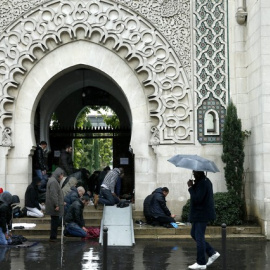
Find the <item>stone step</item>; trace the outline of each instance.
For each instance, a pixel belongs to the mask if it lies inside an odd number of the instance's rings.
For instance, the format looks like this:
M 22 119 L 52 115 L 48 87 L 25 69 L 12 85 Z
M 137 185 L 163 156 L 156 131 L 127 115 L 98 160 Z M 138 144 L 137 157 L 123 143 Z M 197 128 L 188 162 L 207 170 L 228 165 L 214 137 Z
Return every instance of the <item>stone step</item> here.
M 190 238 L 190 225 L 180 226 L 177 229 L 173 228 L 166 228 L 158 226 L 154 227 L 149 225 L 139 225 L 134 221 L 139 220 L 145 220 L 143 213 L 143 211 L 137 211 L 133 210 L 134 229 L 135 239 L 143 238 L 147 239 L 178 238 Z M 30 239 L 47 239 L 49 235 L 50 227 L 50 216 L 46 215 L 42 218 L 30 218 L 32 217 L 17 218 L 13 219 L 13 224 L 20 223 L 35 223 L 37 227 L 30 229 L 23 229 L 13 230 L 13 234 L 22 235 Z M 247 237 L 266 238 L 262 234 L 261 227 L 257 226 L 228 226 L 227 229 L 227 237 Z M 95 226 L 100 226 L 103 212 L 103 206 L 98 206 L 98 209 L 95 209 L 94 206 L 87 206 L 84 211 L 84 215 L 86 227 Z M 221 227 L 209 226 L 206 231 L 206 238 L 221 238 Z M 60 234 L 61 228 L 59 228 L 59 236 Z

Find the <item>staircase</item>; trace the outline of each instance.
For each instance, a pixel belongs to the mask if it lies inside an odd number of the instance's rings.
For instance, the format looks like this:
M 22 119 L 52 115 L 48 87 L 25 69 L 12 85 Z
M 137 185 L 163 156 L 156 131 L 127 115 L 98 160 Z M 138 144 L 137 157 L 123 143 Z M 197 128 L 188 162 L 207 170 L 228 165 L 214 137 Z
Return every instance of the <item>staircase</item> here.
M 155 227 L 148 225 L 139 225 L 134 222 L 137 220 L 145 220 L 143 215 L 143 211 L 137 211 L 133 210 L 133 223 L 135 239 L 185 239 L 190 238 L 190 226 L 180 226 L 177 229 L 173 228 L 168 229 L 160 226 Z M 13 224 L 20 223 L 35 223 L 37 227 L 30 229 L 19 229 L 13 230 L 13 234 L 25 236 L 28 239 L 48 239 L 50 231 L 50 216 L 46 216 L 42 218 L 33 218 L 29 217 L 21 218 L 17 218 L 13 219 Z M 227 238 L 235 238 L 239 237 L 244 238 L 258 238 L 265 239 L 265 235 L 262 235 L 262 231 L 261 227 L 257 226 L 231 226 L 227 228 Z M 84 212 L 84 216 L 86 227 L 95 226 L 100 226 L 103 213 L 103 206 L 99 206 L 97 210 L 92 206 L 86 206 Z M 206 233 L 206 238 L 221 238 L 221 227 L 208 226 Z M 68 237 L 68 239 L 75 239 L 72 237 Z M 61 228 L 59 228 L 59 237 L 60 233 Z M 108 235 L 110 232 L 108 230 Z

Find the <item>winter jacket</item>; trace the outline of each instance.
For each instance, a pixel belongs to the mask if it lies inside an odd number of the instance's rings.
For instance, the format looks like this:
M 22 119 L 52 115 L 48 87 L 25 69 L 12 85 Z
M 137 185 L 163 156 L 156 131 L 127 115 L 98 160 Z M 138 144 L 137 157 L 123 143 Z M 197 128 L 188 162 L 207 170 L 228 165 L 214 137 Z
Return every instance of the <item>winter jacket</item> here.
M 12 221 L 12 209 L 10 205 L 11 205 L 12 201 L 12 196 L 10 193 L 6 192 L 0 194 L 0 226 L 2 229 L 3 233 L 6 233 L 7 231 L 7 225 L 9 230 L 10 229 L 12 228 L 11 219 Z
M 73 173 L 74 171 L 73 163 L 71 154 L 65 150 L 62 150 L 60 157 L 59 166 L 61 168 L 64 170 L 67 176 Z
M 71 176 L 72 177 L 68 177 L 68 182 L 64 185 L 62 185 L 62 190 L 65 198 L 68 195 L 71 190 L 71 188 L 76 186 L 78 182 L 78 180 L 76 178 Z
M 204 176 L 200 179 L 198 181 L 196 180 L 194 185 L 193 186 L 189 188 L 190 198 L 190 222 L 207 222 L 216 218 L 215 208 L 214 206 L 213 191 L 212 184 L 210 180 Z
M 28 207 L 32 208 L 36 208 L 40 210 L 41 210 L 38 199 L 39 196 L 38 191 L 38 187 L 37 183 L 41 181 L 40 180 L 38 177 L 34 177 L 31 184 L 27 187 L 27 189 L 25 193 L 25 206 Z
M 65 217 L 65 223 L 69 223 L 73 222 L 77 224 L 81 227 L 84 227 L 85 225 L 85 223 L 83 217 L 83 213 L 84 205 L 82 201 L 81 200 L 77 200 L 73 202 L 69 208 Z
M 35 170 L 39 170 L 43 171 L 46 170 L 46 166 L 44 161 L 43 150 L 40 146 L 37 146 L 37 147 L 34 153 L 34 168 Z
M 64 198 L 64 202 L 66 203 L 65 207 L 65 211 L 67 211 L 71 204 L 75 201 L 80 199 L 79 196 L 77 188 L 73 186 L 70 191 Z
M 62 190 L 59 183 L 59 179 L 60 175 L 64 173 L 62 169 L 58 167 L 52 175 L 47 184 L 46 195 L 46 214 L 53 216 L 63 216 L 64 210 L 64 198 Z M 54 211 L 57 206 L 59 207 L 59 211 Z
M 154 192 L 151 200 L 150 205 L 152 216 L 156 218 L 158 217 L 171 216 L 171 213 L 167 207 L 166 204 L 165 196 L 163 195 L 162 188 L 157 188 Z

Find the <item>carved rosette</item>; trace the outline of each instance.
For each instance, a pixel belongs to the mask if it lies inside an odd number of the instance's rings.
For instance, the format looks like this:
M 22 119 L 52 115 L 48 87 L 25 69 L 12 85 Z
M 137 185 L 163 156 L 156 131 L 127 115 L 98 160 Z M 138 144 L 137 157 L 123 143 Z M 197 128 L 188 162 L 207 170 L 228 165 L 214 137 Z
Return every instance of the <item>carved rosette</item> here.
M 150 112 L 150 116 L 158 120 L 151 130 L 155 138 L 151 138 L 151 142 L 162 144 L 189 143 L 194 143 L 193 129 L 192 100 L 188 78 L 181 62 L 169 43 L 157 30 L 154 26 L 131 10 L 111 1 L 96 0 L 84 1 L 70 0 L 72 1 L 56 0 L 42 5 L 21 17 L 4 31 L 0 37 L 0 105 L 0 128 L 2 133 L 5 129 L 3 118 L 10 114 L 4 107 L 6 102 L 14 102 L 8 92 L 9 87 L 18 87 L 19 83 L 14 80 L 14 73 L 19 72 L 24 76 L 29 71 L 21 65 L 26 58 L 34 63 L 37 59 L 34 54 L 35 48 L 43 50 L 45 56 L 48 51 L 47 41 L 53 39 L 57 45 L 62 45 L 66 42 L 74 42 L 77 38 L 77 29 L 84 29 L 84 39 L 93 42 L 98 42 L 92 39 L 94 33 L 100 33 L 99 45 L 104 45 L 110 39 L 114 40 L 113 50 L 117 53 L 121 48 L 126 48 L 128 52 L 125 58 L 128 63 L 135 57 L 139 63 L 134 72 L 138 73 L 143 71 L 148 74 L 148 78 L 142 82 L 145 88 L 152 89 L 152 93 L 148 96 L 150 104 L 155 104 Z M 62 40 L 61 33 L 68 33 L 70 41 Z

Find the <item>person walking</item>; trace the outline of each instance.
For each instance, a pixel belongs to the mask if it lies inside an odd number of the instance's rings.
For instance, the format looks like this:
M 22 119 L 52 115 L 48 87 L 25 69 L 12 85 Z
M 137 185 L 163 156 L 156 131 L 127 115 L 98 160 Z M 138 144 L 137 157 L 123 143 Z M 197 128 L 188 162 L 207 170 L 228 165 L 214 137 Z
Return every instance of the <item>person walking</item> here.
M 188 188 L 190 195 L 190 215 L 189 219 L 192 224 L 191 233 L 192 238 L 196 241 L 197 247 L 197 256 L 196 263 L 195 263 L 187 268 L 191 269 L 206 269 L 206 267 L 212 264 L 220 255 L 209 243 L 205 241 L 205 234 L 207 223 L 212 220 L 216 218 L 214 203 L 212 183 L 205 175 L 203 171 L 193 171 L 195 181 L 190 180 L 187 182 Z M 206 261 L 205 252 L 209 257 L 207 263 Z
M 60 223 L 60 217 L 62 217 L 64 213 L 64 198 L 62 190 L 60 186 L 60 181 L 63 179 L 64 173 L 63 169 L 59 168 L 56 168 L 56 169 L 49 180 L 47 185 L 46 194 L 46 214 L 50 215 L 51 217 L 50 239 L 51 242 L 55 242 L 57 238 L 57 229 Z

